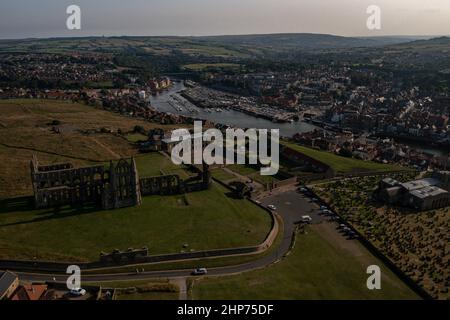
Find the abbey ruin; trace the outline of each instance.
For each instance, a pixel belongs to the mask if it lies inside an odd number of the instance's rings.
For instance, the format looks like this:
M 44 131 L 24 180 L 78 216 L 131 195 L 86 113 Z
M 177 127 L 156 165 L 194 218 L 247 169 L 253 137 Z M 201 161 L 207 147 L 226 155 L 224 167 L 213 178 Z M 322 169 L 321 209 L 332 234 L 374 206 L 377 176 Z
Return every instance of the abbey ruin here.
M 37 159 L 34 155 L 31 164 L 31 178 L 34 195 L 35 208 L 48 208 L 69 205 L 97 204 L 104 209 L 113 209 L 140 205 L 142 201 L 142 196 L 153 195 L 169 195 L 208 189 L 211 181 L 208 165 L 204 164 L 202 169 L 194 168 L 198 174 L 183 181 L 178 175 L 166 175 L 144 178 L 140 179 L 134 158 L 110 162 L 109 166 L 100 165 L 78 168 L 74 168 L 72 164 L 66 163 L 47 165 L 40 165 Z

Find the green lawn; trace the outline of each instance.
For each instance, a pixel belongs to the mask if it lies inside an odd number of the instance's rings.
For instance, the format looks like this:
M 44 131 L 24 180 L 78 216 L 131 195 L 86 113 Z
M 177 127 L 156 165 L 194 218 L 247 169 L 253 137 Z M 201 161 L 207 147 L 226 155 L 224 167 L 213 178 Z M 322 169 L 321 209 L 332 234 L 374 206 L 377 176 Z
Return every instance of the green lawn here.
M 237 177 L 230 173 L 225 171 L 224 170 L 219 168 L 220 169 L 217 169 L 211 170 L 212 177 L 213 177 L 221 181 L 227 181 L 235 179 L 237 179 Z
M 144 141 L 148 139 L 148 137 L 140 133 L 130 133 L 125 136 L 128 141 L 135 143 L 140 141 Z
M 30 259 L 34 257 L 45 260 L 82 261 L 97 260 L 101 251 L 111 251 L 116 248 L 124 250 L 130 247 L 138 248 L 148 246 L 151 254 L 177 253 L 183 250 L 183 244 L 189 244 L 188 250 L 201 250 L 256 245 L 264 240 L 271 228 L 271 219 L 265 211 L 245 200 L 236 200 L 226 196 L 227 190 L 216 184 L 210 190 L 179 196 L 156 196 L 144 197 L 142 206 L 106 211 L 100 211 L 94 208 L 75 208 L 66 207 L 59 209 L 31 210 L 30 205 L 26 200 L 5 200 L 0 203 L 0 258 L 15 258 Z
M 247 176 L 252 174 L 259 173 L 260 173 L 258 170 L 248 166 L 244 165 L 234 164 L 235 165 L 231 165 L 227 166 L 228 169 L 233 171 L 241 175 Z
M 184 65 L 183 68 L 187 70 L 198 71 L 202 71 L 206 69 L 212 69 L 210 68 L 216 69 L 220 68 L 221 69 L 238 69 L 240 65 L 239 64 L 227 63 L 200 63 L 198 64 L 192 64 Z
M 369 255 L 364 263 L 357 259 L 347 251 L 331 244 L 315 231 L 309 228 L 308 234 L 299 234 L 294 248 L 290 255 L 280 262 L 267 268 L 249 272 L 240 275 L 214 278 L 204 278 L 195 283 L 191 294 L 194 299 L 322 299 L 416 299 L 418 297 L 394 275 L 383 266 L 380 261 Z M 378 264 L 382 269 L 382 290 L 367 290 L 366 283 L 367 278 L 366 269 L 369 264 Z
M 145 264 L 121 267 L 89 270 L 84 271 L 84 274 L 104 274 L 127 273 L 131 273 L 136 272 L 136 269 L 148 271 L 173 270 L 179 270 L 194 269 L 199 267 L 212 268 L 243 264 L 248 262 L 257 260 L 272 253 L 277 250 L 283 239 L 283 221 L 279 217 L 279 231 L 277 236 L 271 247 L 262 253 L 224 257 L 214 257 L 184 261 L 160 263 Z
M 185 178 L 190 174 L 182 168 L 184 167 L 173 164 L 168 158 L 163 155 L 159 153 L 149 153 L 144 155 L 140 155 L 135 158 L 136 163 L 140 177 L 147 177 L 158 176 L 164 174 L 178 174 L 181 178 Z
M 313 149 L 298 145 L 298 144 L 283 141 L 281 144 L 292 149 L 300 152 L 308 156 L 324 163 L 328 165 L 337 172 L 347 173 L 348 172 L 357 171 L 361 172 L 366 171 L 377 171 L 377 172 L 401 170 L 405 168 L 393 165 L 388 165 L 369 161 L 365 161 L 356 159 L 339 156 L 332 153 L 327 152 Z
M 281 181 L 278 179 L 274 176 L 263 176 L 258 172 L 247 176 L 250 178 L 262 184 L 270 183 L 275 182 Z

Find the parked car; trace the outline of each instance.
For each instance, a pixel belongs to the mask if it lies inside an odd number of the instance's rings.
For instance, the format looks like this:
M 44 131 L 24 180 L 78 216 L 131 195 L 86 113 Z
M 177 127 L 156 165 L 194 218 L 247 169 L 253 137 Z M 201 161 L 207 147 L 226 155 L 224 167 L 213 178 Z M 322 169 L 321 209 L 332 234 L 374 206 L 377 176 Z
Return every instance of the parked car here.
M 348 227 L 346 226 L 342 228 L 341 231 L 346 234 L 352 230 Z
M 267 206 L 270 210 L 274 211 L 278 209 L 273 205 L 269 205 Z
M 82 296 L 86 295 L 86 290 L 81 288 L 77 288 L 79 289 L 73 289 L 69 291 L 69 294 L 75 296 Z
M 346 235 L 350 235 L 351 234 L 355 232 L 350 228 L 344 228 L 344 232 Z
M 352 233 L 351 231 L 348 235 L 348 239 L 350 240 L 354 239 L 358 239 L 359 237 L 359 235 L 352 231 Z
M 345 229 L 343 228 L 348 227 L 344 224 L 340 224 L 337 228 L 340 230 Z
M 206 275 L 207 273 L 207 269 L 205 268 L 199 268 L 195 269 L 192 273 L 194 275 Z
M 312 218 L 310 216 L 306 215 L 301 217 L 301 221 L 302 223 L 306 223 L 308 224 L 312 222 Z

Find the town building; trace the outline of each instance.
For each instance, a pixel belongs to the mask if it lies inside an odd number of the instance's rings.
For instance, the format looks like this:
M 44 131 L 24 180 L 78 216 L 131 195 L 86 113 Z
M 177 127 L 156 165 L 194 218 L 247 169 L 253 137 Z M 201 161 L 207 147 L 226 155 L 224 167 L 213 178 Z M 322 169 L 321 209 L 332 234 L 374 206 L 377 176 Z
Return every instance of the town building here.
M 442 208 L 450 205 L 450 194 L 448 190 L 448 179 L 449 175 L 444 173 L 439 173 L 438 175 L 434 173 L 433 177 L 402 183 L 394 179 L 390 178 L 383 179 L 379 184 L 379 186 L 375 193 L 376 197 L 380 200 L 391 205 L 397 205 L 414 208 L 414 209 L 422 211 Z M 441 180 L 437 178 L 437 176 L 442 177 L 447 180 Z

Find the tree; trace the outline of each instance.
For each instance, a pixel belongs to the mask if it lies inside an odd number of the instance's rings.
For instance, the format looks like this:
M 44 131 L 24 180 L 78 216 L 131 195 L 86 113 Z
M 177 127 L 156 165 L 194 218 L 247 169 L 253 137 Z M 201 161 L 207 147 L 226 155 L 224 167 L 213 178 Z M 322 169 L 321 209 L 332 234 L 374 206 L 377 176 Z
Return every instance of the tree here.
M 246 197 L 246 196 L 250 196 L 250 188 L 244 183 L 239 181 L 235 181 L 235 182 L 230 183 L 230 185 L 234 190 L 235 195 L 239 198 L 242 199 Z

